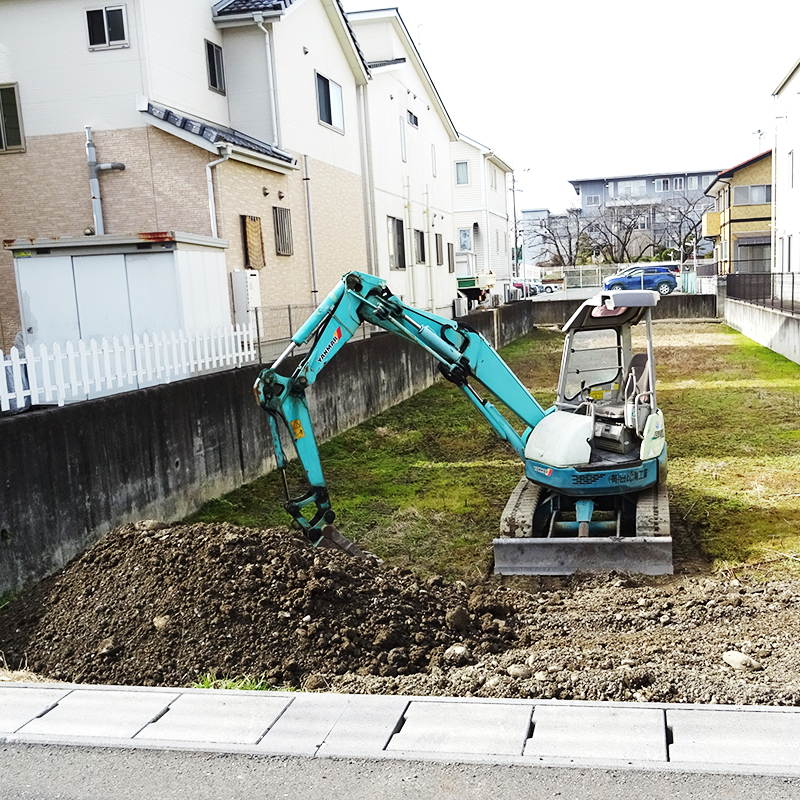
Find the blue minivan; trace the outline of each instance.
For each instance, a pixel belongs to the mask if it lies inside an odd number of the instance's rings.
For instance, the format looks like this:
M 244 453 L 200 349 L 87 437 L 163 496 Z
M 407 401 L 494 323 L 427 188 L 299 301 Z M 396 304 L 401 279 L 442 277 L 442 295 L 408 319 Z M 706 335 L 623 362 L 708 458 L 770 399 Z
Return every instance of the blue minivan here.
M 639 267 L 628 268 L 607 278 L 602 286 L 607 290 L 643 289 L 654 290 L 663 295 L 669 294 L 677 288 L 677 280 L 667 267 L 650 267 L 644 266 Z

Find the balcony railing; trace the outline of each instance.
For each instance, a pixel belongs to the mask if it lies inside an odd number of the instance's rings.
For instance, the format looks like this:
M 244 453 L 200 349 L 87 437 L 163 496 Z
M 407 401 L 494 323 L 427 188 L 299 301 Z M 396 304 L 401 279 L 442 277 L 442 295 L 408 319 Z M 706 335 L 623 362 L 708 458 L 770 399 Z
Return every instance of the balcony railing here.
M 742 301 L 795 315 L 800 315 L 800 273 L 744 273 L 740 272 L 727 275 L 727 298 Z

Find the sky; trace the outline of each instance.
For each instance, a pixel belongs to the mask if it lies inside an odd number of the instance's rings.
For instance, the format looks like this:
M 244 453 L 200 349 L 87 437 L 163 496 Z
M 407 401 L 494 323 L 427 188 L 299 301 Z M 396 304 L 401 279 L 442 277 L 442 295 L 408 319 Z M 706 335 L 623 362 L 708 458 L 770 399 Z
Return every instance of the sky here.
M 457 130 L 490 148 L 515 170 L 516 209 L 549 208 L 553 213 L 578 204 L 569 180 L 677 171 L 720 171 L 746 160 L 771 147 L 774 123 L 772 92 L 800 57 L 800 4 L 793 0 L 672 0 L 662 3 L 622 0 L 395 0 L 342 0 L 347 12 L 397 6 Z

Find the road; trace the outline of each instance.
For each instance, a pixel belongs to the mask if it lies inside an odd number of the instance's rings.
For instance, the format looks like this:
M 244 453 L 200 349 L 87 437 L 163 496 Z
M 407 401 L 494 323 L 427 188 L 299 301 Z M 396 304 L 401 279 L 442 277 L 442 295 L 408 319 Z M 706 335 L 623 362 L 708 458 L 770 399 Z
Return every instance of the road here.
M 756 797 L 784 800 L 800 797 L 800 778 L 651 771 L 422 762 L 305 758 L 20 744 L 0 745 L 0 800 L 130 800 L 254 800 L 258 798 L 301 798 L 305 800 L 392 800 L 430 798 L 455 798 L 459 800 L 517 798 L 528 800 L 682 800 L 699 799 L 751 800 Z

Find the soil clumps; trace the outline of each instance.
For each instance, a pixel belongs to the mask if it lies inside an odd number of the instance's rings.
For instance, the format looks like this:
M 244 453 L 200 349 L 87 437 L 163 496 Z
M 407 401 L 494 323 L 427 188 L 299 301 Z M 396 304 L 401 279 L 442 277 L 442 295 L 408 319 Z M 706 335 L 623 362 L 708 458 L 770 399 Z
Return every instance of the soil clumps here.
M 578 576 L 571 578 L 484 579 L 450 585 L 437 576 L 422 582 L 410 572 L 358 560 L 337 551 L 313 549 L 285 529 L 253 530 L 222 524 L 165 525 L 147 522 L 116 528 L 81 557 L 0 612 L 0 649 L 9 667 L 23 666 L 50 679 L 80 683 L 185 686 L 202 675 L 263 677 L 273 685 L 318 690 L 396 694 L 800 705 L 800 582 L 745 583 L 713 577 Z

